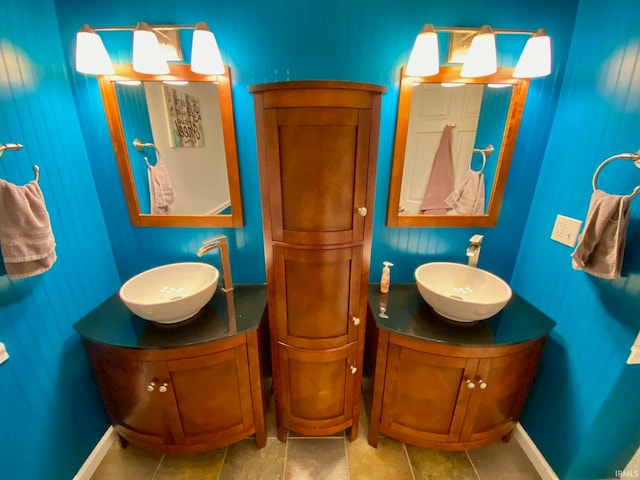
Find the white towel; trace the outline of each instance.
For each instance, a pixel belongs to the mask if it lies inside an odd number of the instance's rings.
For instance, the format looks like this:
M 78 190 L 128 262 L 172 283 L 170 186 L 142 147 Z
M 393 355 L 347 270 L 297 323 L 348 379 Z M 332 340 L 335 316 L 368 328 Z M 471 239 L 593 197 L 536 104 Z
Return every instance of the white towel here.
M 592 195 L 587 216 L 583 230 L 575 250 L 572 254 L 572 265 L 574 269 L 582 270 L 597 277 L 611 279 L 620 277 L 626 239 L 626 230 L 629 222 L 630 196 L 611 195 L 597 189 Z
M 171 180 L 167 169 L 164 163 L 159 158 L 154 166 L 148 165 L 148 176 L 150 196 L 150 208 L 152 214 L 165 214 L 169 213 L 169 207 L 173 202 L 174 198 Z
M 0 245 L 7 274 L 10 279 L 18 279 L 36 275 L 48 270 L 56 260 L 55 241 L 52 231 L 49 217 L 42 192 L 37 182 L 32 181 L 23 186 L 18 186 L 0 179 Z
M 454 209 L 457 213 L 465 215 L 484 215 L 485 211 L 485 185 L 483 173 L 479 171 L 469 170 L 467 174 L 459 186 L 455 188 L 445 200 L 446 203 Z

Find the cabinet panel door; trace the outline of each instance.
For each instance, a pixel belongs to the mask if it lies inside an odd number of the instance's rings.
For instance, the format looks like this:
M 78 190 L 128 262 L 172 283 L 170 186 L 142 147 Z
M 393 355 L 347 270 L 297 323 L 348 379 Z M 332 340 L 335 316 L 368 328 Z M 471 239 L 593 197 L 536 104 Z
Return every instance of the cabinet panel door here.
M 478 369 L 475 379 L 477 387 L 469 404 L 466 421 L 461 434 L 461 441 L 472 441 L 479 440 L 488 435 L 495 436 L 497 431 L 509 432 L 515 425 L 528 393 L 538 362 L 541 351 L 542 342 L 529 348 L 513 354 L 481 360 Z M 487 386 L 481 389 L 483 383 Z
M 120 352 L 118 349 L 110 349 L 109 353 L 103 354 L 96 351 L 91 352 L 91 356 L 96 372 L 96 376 L 110 421 L 126 437 L 133 437 L 145 443 L 158 444 L 172 442 L 171 432 L 163 410 L 163 406 L 158 389 L 160 383 L 155 372 L 154 362 L 136 360 L 135 356 Z M 148 387 L 153 387 L 153 391 L 147 391 Z
M 355 368 L 357 364 L 357 343 L 343 347 L 319 351 L 305 350 L 278 344 L 278 352 L 280 363 L 280 383 L 276 388 L 281 388 L 281 399 L 282 419 L 285 427 L 306 435 L 323 435 L 333 433 L 349 426 L 351 422 L 354 400 L 354 388 L 357 376 Z
M 371 116 L 371 111 L 351 108 L 307 108 L 270 109 L 264 112 L 265 130 L 272 236 L 274 241 L 298 244 L 337 244 L 364 240 L 364 217 L 358 213 L 358 208 L 366 206 Z
M 246 346 L 242 345 L 235 348 L 206 356 L 170 361 L 166 364 L 170 378 L 168 395 L 171 391 L 177 405 L 176 413 L 180 417 L 172 422 L 173 428 L 180 430 L 175 435 L 180 443 L 189 444 L 206 443 L 232 437 L 244 438 L 248 432 L 254 428 Z
M 471 389 L 461 387 L 467 378 L 471 378 L 477 366 L 477 360 L 468 360 L 464 358 L 443 356 L 422 352 L 390 343 L 388 351 L 387 373 L 385 378 L 381 419 L 381 431 L 400 434 L 403 438 L 412 438 L 437 442 L 456 441 L 462 424 Z
M 276 320 L 279 341 L 296 347 L 319 349 L 339 347 L 358 339 L 358 327 L 354 318 L 363 319 L 366 312 L 361 312 L 360 304 L 361 272 L 363 246 L 335 249 L 301 249 L 274 245 L 274 264 L 275 280 L 274 284 Z

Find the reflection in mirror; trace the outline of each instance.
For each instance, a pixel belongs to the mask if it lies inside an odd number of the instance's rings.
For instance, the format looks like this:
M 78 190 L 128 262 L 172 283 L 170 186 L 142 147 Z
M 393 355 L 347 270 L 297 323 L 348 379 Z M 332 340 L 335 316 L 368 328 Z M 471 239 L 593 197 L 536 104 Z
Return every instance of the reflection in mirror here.
M 497 73 L 488 77 L 473 79 L 459 77 L 459 67 L 442 67 L 439 74 L 431 77 L 409 77 L 402 74 L 387 222 L 388 226 L 493 226 L 497 221 L 529 80 L 511 78 L 511 69 L 499 69 Z
M 195 74 L 184 65 L 172 65 L 170 75 L 154 76 L 134 73 L 129 65 L 117 65 L 116 75 L 100 78 L 100 87 L 132 225 L 143 226 L 242 226 L 243 221 L 229 75 L 209 76 Z

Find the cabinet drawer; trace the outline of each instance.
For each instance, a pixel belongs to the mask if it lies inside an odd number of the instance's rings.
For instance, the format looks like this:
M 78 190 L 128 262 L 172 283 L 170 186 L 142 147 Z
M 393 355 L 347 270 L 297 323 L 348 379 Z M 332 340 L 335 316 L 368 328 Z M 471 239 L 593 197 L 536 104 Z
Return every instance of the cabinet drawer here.
M 280 384 L 275 387 L 281 391 L 282 419 L 285 427 L 307 435 L 326 435 L 343 429 L 350 425 L 354 406 L 354 394 L 356 382 L 358 378 L 357 355 L 357 343 L 338 348 L 323 350 L 308 350 L 277 344 L 280 366 Z
M 361 298 L 362 254 L 363 246 L 343 248 L 307 249 L 275 245 L 274 250 L 274 283 L 271 287 L 276 300 L 274 305 L 270 305 L 270 314 L 274 316 L 279 342 L 302 348 L 319 349 L 339 347 L 357 340 L 359 332 L 364 329 L 366 299 Z

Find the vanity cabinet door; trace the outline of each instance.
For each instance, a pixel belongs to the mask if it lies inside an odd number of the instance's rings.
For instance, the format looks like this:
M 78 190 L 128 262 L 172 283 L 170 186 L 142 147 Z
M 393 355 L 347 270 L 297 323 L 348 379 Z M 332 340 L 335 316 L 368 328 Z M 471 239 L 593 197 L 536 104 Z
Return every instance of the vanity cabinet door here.
M 349 108 L 345 105 L 340 108 L 322 107 L 284 108 L 272 108 L 264 110 L 264 122 L 267 171 L 268 179 L 264 179 L 269 188 L 270 217 L 273 241 L 298 244 L 336 244 L 363 241 L 366 210 L 359 210 L 367 205 L 367 184 L 372 114 L 370 109 Z
M 276 245 L 274 249 L 274 283 L 271 287 L 275 297 L 275 304 L 271 311 L 275 312 L 278 340 L 289 345 L 302 348 L 317 349 L 340 347 L 357 340 L 362 318 L 366 315 L 365 305 L 361 304 L 361 283 L 363 246 L 340 248 L 320 248 L 310 249 Z
M 251 434 L 254 427 L 251 390 L 246 345 L 241 345 L 234 348 L 204 356 L 166 361 L 168 383 L 167 410 L 170 417 L 176 443 L 188 445 L 194 444 L 225 445 L 246 437 Z
M 327 435 L 344 429 L 351 425 L 354 407 L 354 395 L 356 383 L 358 379 L 357 356 L 357 344 L 351 344 L 340 348 L 321 350 L 308 350 L 277 344 L 280 363 L 280 384 L 275 387 L 281 389 L 280 401 L 284 427 L 306 435 Z
M 158 445 L 171 442 L 172 436 L 166 416 L 158 413 L 163 411 L 162 400 L 159 395 L 160 380 L 157 375 L 154 362 L 141 359 L 139 355 L 126 349 L 100 346 L 92 344 L 88 350 L 96 375 L 95 375 L 109 419 L 116 430 L 124 436 L 145 444 Z
M 465 415 L 465 409 L 472 390 L 464 387 L 465 380 L 472 377 L 478 362 L 467 358 L 450 357 L 421 352 L 390 342 L 388 352 L 387 369 L 382 403 L 381 428 L 386 433 L 399 435 L 411 444 L 411 438 L 421 441 L 444 443 L 457 440 Z
M 476 388 L 467 407 L 466 420 L 461 432 L 461 441 L 477 442 L 489 437 L 507 435 L 515 426 L 529 391 L 541 354 L 544 341 L 540 341 L 515 353 L 481 360 L 474 378 Z

